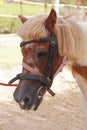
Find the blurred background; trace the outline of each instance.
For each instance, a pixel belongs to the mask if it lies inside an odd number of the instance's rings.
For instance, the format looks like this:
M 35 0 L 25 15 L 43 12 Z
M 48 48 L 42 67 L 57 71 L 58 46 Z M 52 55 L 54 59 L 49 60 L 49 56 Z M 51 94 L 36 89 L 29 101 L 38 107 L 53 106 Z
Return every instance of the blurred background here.
M 51 8 L 54 7 L 56 10 L 58 14 L 58 15 L 63 16 L 71 14 L 71 15 L 75 14 L 77 17 L 81 17 L 87 10 L 87 0 L 0 0 L 0 69 L 11 69 L 15 67 L 16 67 L 21 64 L 21 54 L 19 46 L 20 42 L 20 38 L 16 36 L 16 32 L 19 27 L 20 27 L 21 23 L 18 17 L 19 14 L 21 14 L 27 17 L 31 17 L 30 16 L 42 13 L 49 13 Z
M 21 24 L 19 18 L 18 20 L 18 15 L 21 14 L 29 17 L 29 16 L 38 14 L 40 13 L 49 12 L 52 7 L 58 8 L 58 10 L 57 10 L 60 16 L 61 15 L 66 15 L 72 13 L 77 13 L 77 12 L 81 13 L 87 10 L 86 4 L 87 6 L 87 0 L 0 0 L 0 34 L 16 33 L 17 28 L 21 25 L 19 24 Z

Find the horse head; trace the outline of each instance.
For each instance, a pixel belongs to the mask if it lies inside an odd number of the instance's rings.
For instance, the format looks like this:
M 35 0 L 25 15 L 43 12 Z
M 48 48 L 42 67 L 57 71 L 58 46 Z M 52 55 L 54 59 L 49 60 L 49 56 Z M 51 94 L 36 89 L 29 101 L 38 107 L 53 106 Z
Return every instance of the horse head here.
M 19 16 L 21 20 L 22 24 L 23 23 L 21 28 L 19 29 L 18 34 L 19 35 L 22 37 L 23 41 L 21 44 L 20 44 L 23 57 L 23 64 L 22 73 L 17 75 L 16 79 L 17 78 L 19 78 L 19 83 L 14 93 L 14 98 L 19 104 L 22 109 L 24 109 L 28 110 L 32 108 L 35 110 L 37 109 L 41 102 L 46 91 L 50 89 L 51 85 L 52 84 L 54 75 L 61 63 L 61 58 L 58 52 L 58 45 L 56 36 L 55 32 L 54 32 L 57 19 L 57 17 L 56 13 L 54 9 L 52 9 L 49 15 L 43 15 L 35 16 L 31 18 L 28 19 L 22 16 Z

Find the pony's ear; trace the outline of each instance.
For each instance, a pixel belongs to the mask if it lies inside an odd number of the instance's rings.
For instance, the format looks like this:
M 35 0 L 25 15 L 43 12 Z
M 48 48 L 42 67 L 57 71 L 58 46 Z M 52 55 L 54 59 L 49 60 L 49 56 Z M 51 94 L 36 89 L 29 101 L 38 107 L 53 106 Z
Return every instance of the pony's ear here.
M 27 21 L 27 18 L 21 15 L 18 16 L 23 24 L 25 22 Z
M 54 29 L 57 18 L 57 15 L 55 10 L 53 9 L 51 9 L 51 11 L 45 22 L 45 26 L 48 31 L 52 32 Z

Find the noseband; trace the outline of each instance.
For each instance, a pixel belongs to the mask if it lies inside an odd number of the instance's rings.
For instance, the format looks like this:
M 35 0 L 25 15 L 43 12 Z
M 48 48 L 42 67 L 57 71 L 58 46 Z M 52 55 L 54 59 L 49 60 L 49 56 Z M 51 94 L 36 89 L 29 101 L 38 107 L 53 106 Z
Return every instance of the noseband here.
M 47 88 L 48 91 L 53 97 L 55 94 L 50 88 L 52 84 L 53 80 L 54 70 L 55 59 L 57 54 L 58 47 L 57 40 L 55 33 L 53 32 L 50 37 L 40 39 L 36 39 L 28 41 L 25 41 L 21 42 L 20 47 L 22 47 L 28 44 L 33 43 L 42 43 L 46 44 L 48 42 L 50 43 L 50 47 L 49 52 L 48 62 L 45 73 L 43 74 L 39 72 L 37 72 L 30 66 L 23 62 L 23 68 L 24 68 L 30 72 L 31 72 L 31 74 L 29 73 L 25 74 L 23 73 L 17 74 L 17 76 L 13 78 L 13 79 L 9 81 L 9 84 L 11 84 L 15 81 L 19 79 L 20 80 L 33 80 L 40 81 L 42 83 L 41 88 L 42 86 L 46 88 Z

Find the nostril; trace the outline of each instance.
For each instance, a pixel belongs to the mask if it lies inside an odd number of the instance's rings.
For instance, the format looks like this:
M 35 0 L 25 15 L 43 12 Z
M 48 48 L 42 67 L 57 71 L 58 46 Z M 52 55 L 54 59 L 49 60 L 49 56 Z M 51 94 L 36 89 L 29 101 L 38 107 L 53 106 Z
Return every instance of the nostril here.
M 29 97 L 25 97 L 23 100 L 26 105 L 28 103 L 29 105 L 30 99 Z
M 31 98 L 29 97 L 25 97 L 21 99 L 20 103 L 19 103 L 21 108 L 24 109 L 28 110 L 31 106 Z

